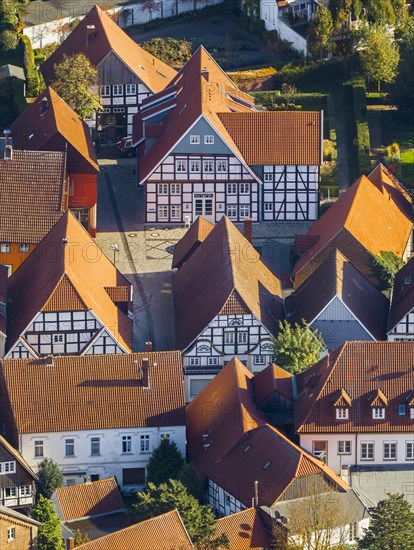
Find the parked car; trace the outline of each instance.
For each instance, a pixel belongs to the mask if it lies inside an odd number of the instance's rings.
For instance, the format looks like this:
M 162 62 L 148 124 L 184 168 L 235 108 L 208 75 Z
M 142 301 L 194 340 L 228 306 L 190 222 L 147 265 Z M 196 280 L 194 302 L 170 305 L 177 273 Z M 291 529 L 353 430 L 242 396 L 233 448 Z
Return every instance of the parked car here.
M 119 151 L 124 155 L 128 157 L 132 157 L 136 155 L 137 151 L 137 147 L 132 145 L 132 136 L 126 136 L 116 143 L 116 146 L 118 150 Z

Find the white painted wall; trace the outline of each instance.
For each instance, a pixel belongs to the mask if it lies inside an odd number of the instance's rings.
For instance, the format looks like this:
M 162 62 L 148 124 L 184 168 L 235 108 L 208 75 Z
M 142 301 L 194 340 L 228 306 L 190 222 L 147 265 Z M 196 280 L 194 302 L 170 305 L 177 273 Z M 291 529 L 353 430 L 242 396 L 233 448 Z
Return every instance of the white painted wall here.
M 267 31 L 276 30 L 282 40 L 285 40 L 291 43 L 291 47 L 306 57 L 307 53 L 307 40 L 297 33 L 279 17 L 279 9 L 275 1 L 265 0 L 261 0 L 260 7 L 260 17 L 265 23 L 265 28 Z

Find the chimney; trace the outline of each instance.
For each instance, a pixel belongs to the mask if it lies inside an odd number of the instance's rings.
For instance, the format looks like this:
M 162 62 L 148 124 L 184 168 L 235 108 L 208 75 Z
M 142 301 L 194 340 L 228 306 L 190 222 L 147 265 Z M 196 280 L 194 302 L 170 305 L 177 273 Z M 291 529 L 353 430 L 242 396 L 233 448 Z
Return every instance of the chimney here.
M 84 483 L 87 485 L 91 485 L 91 480 L 89 476 L 85 476 L 84 479 Z
M 43 97 L 42 99 L 41 106 L 41 110 L 42 114 L 46 112 L 48 110 L 49 106 L 48 99 L 47 97 Z
M 54 365 L 54 359 L 52 354 L 46 356 L 45 361 L 46 366 L 53 367 Z
M 250 243 L 252 243 L 253 237 L 253 232 L 252 219 L 250 218 L 245 218 L 244 221 L 244 226 L 243 230 L 244 236 L 249 242 Z
M 96 34 L 95 29 L 96 31 L 95 25 L 88 25 L 86 26 L 87 32 L 87 46 L 89 46 L 94 40 L 96 36 Z
M 153 351 L 153 345 L 151 341 L 146 341 L 145 344 L 145 351 L 148 353 Z
M 141 384 L 143 388 L 149 388 L 149 361 L 148 357 L 143 357 L 142 360 L 142 365 L 140 368 L 140 370 L 142 374 L 141 380 Z
M 13 158 L 13 150 L 11 134 L 11 130 L 6 128 L 3 132 L 5 139 L 4 160 L 12 160 Z
M 209 81 L 209 71 L 208 67 L 204 67 L 201 71 L 201 76 L 203 76 L 208 83 Z
M 75 547 L 75 539 L 73 537 L 69 537 L 67 540 L 66 546 L 66 550 L 73 550 Z

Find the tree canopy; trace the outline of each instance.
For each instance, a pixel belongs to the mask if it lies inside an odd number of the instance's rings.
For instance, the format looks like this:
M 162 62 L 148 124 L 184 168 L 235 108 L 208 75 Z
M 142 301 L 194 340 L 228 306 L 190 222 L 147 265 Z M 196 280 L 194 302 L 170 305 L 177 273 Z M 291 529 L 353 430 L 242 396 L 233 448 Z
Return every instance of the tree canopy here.
M 399 54 L 399 49 L 391 34 L 385 29 L 377 27 L 373 27 L 368 33 L 366 37 L 362 42 L 360 52 L 361 61 L 367 75 L 378 83 L 378 89 L 379 91 L 381 82 L 390 83 L 394 81 L 398 73 L 397 72 L 400 57 Z
M 40 495 L 37 502 L 32 510 L 32 517 L 41 523 L 38 529 L 38 537 L 37 541 L 38 545 L 38 550 L 64 550 L 64 545 L 61 533 L 60 521 L 51 502 L 46 498 Z
M 169 479 L 177 479 L 180 471 L 184 464 L 183 458 L 175 442 L 170 442 L 168 438 L 163 438 L 159 446 L 153 452 L 147 467 L 147 481 L 158 485 L 162 483 L 166 483 Z
M 63 60 L 59 63 L 55 65 L 55 79 L 53 86 L 56 91 L 74 110 L 82 119 L 100 109 L 100 96 L 96 93 L 98 84 L 98 74 L 97 69 L 92 66 L 87 57 L 83 54 L 76 54 L 69 56 L 64 55 Z
M 311 21 L 308 33 L 308 48 L 314 57 L 319 56 L 321 60 L 325 52 L 332 49 L 331 44 L 331 39 L 334 29 L 332 16 L 330 10 L 324 6 L 320 6 L 317 11 L 315 16 Z
M 391 251 L 381 251 L 378 255 L 371 254 L 371 260 L 373 269 L 385 290 L 390 290 L 392 289 L 396 273 L 404 266 L 404 260 Z
M 148 483 L 146 491 L 137 493 L 138 502 L 132 505 L 132 511 L 135 521 L 142 521 L 154 517 L 172 510 L 177 509 L 189 534 L 191 539 L 198 548 L 209 547 L 226 548 L 227 540 L 226 536 L 215 537 L 216 519 L 213 513 L 211 506 L 200 504 L 194 496 L 190 495 L 185 487 L 180 481 L 171 479 L 167 482 L 157 486 L 153 483 Z
M 64 480 L 63 476 L 56 462 L 50 458 L 45 458 L 39 465 L 37 476 L 38 480 L 36 483 L 36 492 L 38 496 L 42 496 L 48 499 L 51 497 L 56 488 L 63 486 Z
M 389 494 L 387 499 L 382 500 L 374 507 L 370 509 L 371 519 L 370 527 L 366 531 L 364 537 L 358 541 L 358 548 L 370 550 L 414 550 L 414 513 L 405 498 L 403 494 Z
M 325 343 L 319 331 L 313 330 L 305 320 L 302 320 L 302 326 L 298 323 L 290 324 L 287 320 L 279 321 L 279 332 L 277 336 L 274 340 L 274 348 L 277 363 L 292 373 L 298 373 L 319 361 L 321 354 L 325 348 Z

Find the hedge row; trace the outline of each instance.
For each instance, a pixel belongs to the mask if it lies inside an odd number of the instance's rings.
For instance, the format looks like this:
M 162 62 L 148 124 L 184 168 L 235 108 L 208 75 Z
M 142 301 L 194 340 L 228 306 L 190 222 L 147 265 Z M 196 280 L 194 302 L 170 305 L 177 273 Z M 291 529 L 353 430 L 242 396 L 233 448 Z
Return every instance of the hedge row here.
M 359 174 L 369 174 L 371 170 L 370 145 L 370 138 L 367 113 L 366 88 L 364 80 L 355 80 L 351 83 L 353 103 L 353 107 L 356 129 L 356 145 L 358 157 L 358 162 Z
M 26 95 L 29 97 L 37 97 L 39 93 L 39 77 L 38 72 L 35 68 L 34 54 L 30 39 L 25 34 L 21 37 L 24 47 L 24 67 L 26 75 L 26 84 L 27 82 Z

